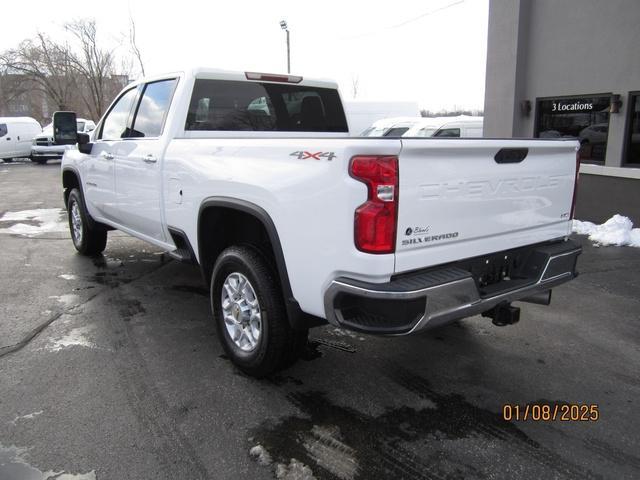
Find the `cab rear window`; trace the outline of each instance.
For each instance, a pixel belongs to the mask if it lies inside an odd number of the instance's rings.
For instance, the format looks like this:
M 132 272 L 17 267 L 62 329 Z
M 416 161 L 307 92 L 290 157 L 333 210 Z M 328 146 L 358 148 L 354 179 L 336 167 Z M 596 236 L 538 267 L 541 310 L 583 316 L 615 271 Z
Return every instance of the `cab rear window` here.
M 338 132 L 347 132 L 347 122 L 337 90 L 333 89 L 294 85 L 256 82 L 197 79 L 195 84 L 185 125 L 185 130 L 224 131 Z

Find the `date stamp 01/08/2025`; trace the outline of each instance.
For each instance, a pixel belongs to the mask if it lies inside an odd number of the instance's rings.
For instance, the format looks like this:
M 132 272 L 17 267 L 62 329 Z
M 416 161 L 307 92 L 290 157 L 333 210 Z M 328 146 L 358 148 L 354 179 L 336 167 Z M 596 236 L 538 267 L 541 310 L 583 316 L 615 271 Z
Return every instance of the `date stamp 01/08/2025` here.
M 502 418 L 506 421 L 536 421 L 549 422 L 553 421 L 570 422 L 594 422 L 598 421 L 600 417 L 599 406 L 596 404 L 575 404 L 533 403 L 531 404 L 505 404 L 502 408 Z

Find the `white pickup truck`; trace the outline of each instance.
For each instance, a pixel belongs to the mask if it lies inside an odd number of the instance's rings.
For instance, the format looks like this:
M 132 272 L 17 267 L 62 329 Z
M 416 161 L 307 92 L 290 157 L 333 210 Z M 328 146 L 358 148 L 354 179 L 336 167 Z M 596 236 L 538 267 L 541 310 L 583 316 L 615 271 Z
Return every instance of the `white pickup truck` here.
M 90 135 L 76 133 L 73 112 L 57 112 L 54 120 L 56 142 L 78 142 L 78 150 L 66 150 L 62 163 L 62 179 L 73 243 L 80 253 L 93 256 L 105 250 L 108 230 L 119 229 L 168 251 L 175 258 L 198 265 L 210 287 L 211 306 L 222 344 L 235 364 L 250 375 L 263 376 L 291 363 L 305 346 L 308 328 L 326 323 L 371 334 L 405 335 L 477 314 L 491 317 L 498 326 L 517 322 L 520 310 L 510 304 L 517 300 L 549 304 L 551 288 L 574 278 L 579 247 L 569 239 L 575 197 L 578 142 L 568 140 L 417 138 L 351 138 L 336 83 L 295 76 L 225 71 L 203 68 L 145 79 L 124 88 Z

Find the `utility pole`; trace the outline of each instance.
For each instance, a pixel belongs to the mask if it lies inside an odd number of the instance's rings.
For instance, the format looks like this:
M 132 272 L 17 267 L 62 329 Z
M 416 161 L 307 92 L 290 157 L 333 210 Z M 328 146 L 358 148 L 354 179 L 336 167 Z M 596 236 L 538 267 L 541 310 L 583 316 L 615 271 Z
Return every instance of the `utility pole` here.
M 281 28 L 286 32 L 287 57 L 287 73 L 290 74 L 290 34 L 287 23 L 284 19 L 280 23 Z

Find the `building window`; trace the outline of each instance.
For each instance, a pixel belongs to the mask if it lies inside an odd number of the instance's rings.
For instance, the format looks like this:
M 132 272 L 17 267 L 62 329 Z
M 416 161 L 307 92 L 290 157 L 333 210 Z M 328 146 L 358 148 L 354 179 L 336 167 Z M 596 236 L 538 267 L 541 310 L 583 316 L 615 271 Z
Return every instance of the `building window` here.
M 610 94 L 602 95 L 561 97 L 537 99 L 535 136 L 539 138 L 577 138 L 580 142 L 580 156 L 582 162 L 590 163 L 603 164 L 605 160 L 609 125 Z
M 625 163 L 635 167 L 640 167 L 640 92 L 632 92 L 629 97 L 629 115 L 626 140 L 625 159 Z

